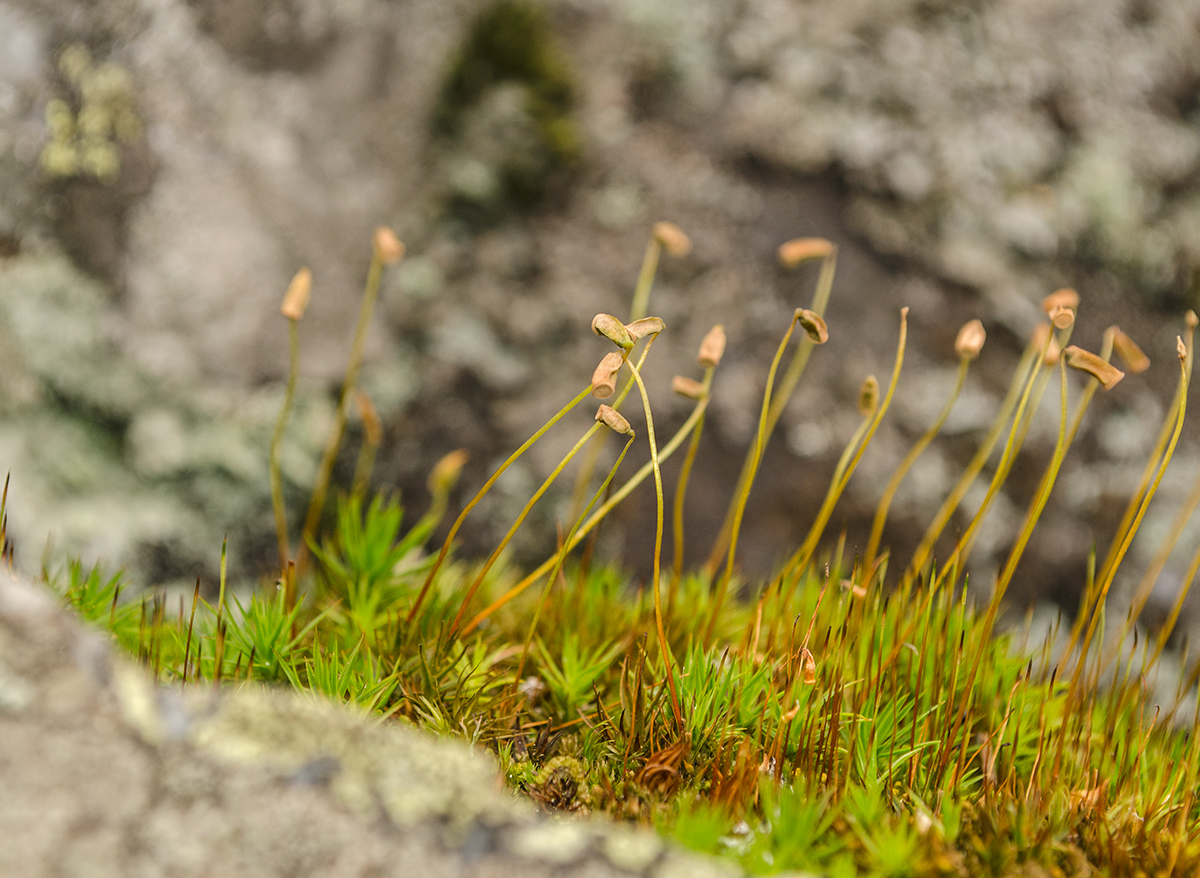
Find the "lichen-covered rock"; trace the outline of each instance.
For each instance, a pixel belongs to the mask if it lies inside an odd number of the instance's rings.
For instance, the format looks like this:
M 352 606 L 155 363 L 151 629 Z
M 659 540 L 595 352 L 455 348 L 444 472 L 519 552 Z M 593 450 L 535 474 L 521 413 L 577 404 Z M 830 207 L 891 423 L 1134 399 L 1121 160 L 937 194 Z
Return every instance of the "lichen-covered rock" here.
M 112 655 L 97 633 L 86 631 L 55 604 L 48 592 L 1 569 L 0 574 L 0 837 L 0 874 L 37 878 L 65 875 L 118 876 L 436 876 L 618 876 L 738 875 L 736 868 L 672 848 L 650 833 L 596 821 L 551 822 L 503 790 L 494 762 L 460 742 L 439 740 L 393 722 L 382 723 L 332 703 L 260 688 L 160 687 L 128 660 Z
M 285 451 L 290 509 L 302 507 L 320 422 L 343 369 L 375 225 L 393 222 L 411 257 L 387 274 L 362 377 L 387 427 L 376 480 L 418 506 L 430 465 L 457 446 L 473 452 L 463 485 L 475 484 L 586 382 L 600 354 L 587 323 L 597 311 L 625 314 L 651 223 L 671 218 L 695 241 L 690 256 L 661 261 L 650 308 L 668 326 L 646 366 L 650 395 L 665 431 L 684 417 L 669 377 L 695 374 L 695 347 L 714 322 L 725 323 L 731 345 L 715 381 L 689 523 L 689 565 L 705 548 L 757 420 L 766 364 L 794 308 L 810 305 L 812 276 L 776 268 L 774 247 L 797 234 L 824 234 L 841 247 L 826 348 L 814 358 L 748 510 L 741 569 L 757 576 L 804 534 L 855 418 L 845 418 L 864 375 L 888 371 L 899 306 L 911 305 L 910 351 L 895 407 L 953 362 L 951 340 L 960 323 L 979 316 L 996 329 L 969 385 L 974 425 L 985 424 L 1007 382 L 1007 354 L 1028 335 L 1045 293 L 1067 281 L 1085 294 L 1076 338 L 1093 348 L 1115 313 L 1153 350 L 1145 384 L 1169 399 L 1175 328 L 1140 305 L 1184 299 L 1200 259 L 1200 140 L 1195 101 L 1200 74 L 1196 0 L 956 4 L 882 0 L 805 4 L 766 0 L 566 0 L 545 4 L 521 41 L 533 68 L 513 72 L 471 24 L 482 10 L 530 10 L 524 3 L 447 0 L 0 0 L 0 255 L 15 272 L 59 283 L 43 266 L 63 252 L 103 284 L 88 294 L 99 345 L 120 356 L 54 360 L 47 347 L 21 348 L 38 364 L 4 362 L 7 394 L 31 407 L 49 385 L 79 406 L 63 426 L 53 398 L 37 421 L 59 437 L 33 448 L 22 425 L 0 429 L 1 464 L 11 469 L 18 558 L 36 557 L 50 529 L 59 547 L 131 566 L 141 580 L 213 578 L 221 533 L 244 536 L 250 570 L 266 569 L 274 549 L 261 466 L 288 355 L 278 299 L 300 264 L 314 271 L 313 303 L 301 328 L 303 396 Z M 75 127 L 83 102 L 61 75 L 62 52 L 73 43 L 87 48 L 93 70 L 122 70 L 123 99 L 143 127 L 137 143 L 119 145 L 116 180 L 48 178 L 39 158 L 55 138 L 45 114 L 52 99 L 67 100 Z M 589 422 L 585 418 L 541 440 L 461 532 L 465 552 L 486 551 Z M 1125 499 L 1096 487 L 1056 493 L 1047 512 L 1071 537 L 1027 553 L 1045 562 L 1021 583 L 1050 579 L 1065 557 L 1083 573 L 1088 545 L 1105 540 L 1116 522 L 1085 523 Z M 969 456 L 966 434 L 916 492 L 904 486 L 885 542 L 905 543 Z M 519 560 L 549 551 L 565 504 L 544 503 L 518 537 Z M 915 415 L 878 434 L 866 467 L 897 460 L 929 420 Z M 877 499 L 878 479 L 854 478 L 833 524 L 855 532 Z M 648 574 L 652 527 L 605 528 L 629 562 Z M 89 479 L 108 496 L 21 491 L 47 480 L 80 487 L 82 461 L 118 462 Z M 557 198 L 512 199 L 506 180 L 571 178 Z M 113 536 L 118 506 L 137 506 L 151 548 Z M 1090 462 L 1135 477 L 1142 463 L 1106 441 Z M 1106 404 L 1134 412 L 1140 385 L 1129 381 L 1091 411 L 1102 423 Z M 1034 455 L 1049 456 L 1054 415 L 1031 434 Z M 654 504 L 635 496 L 626 515 L 646 522 Z M 138 380 L 153 386 L 131 415 L 129 394 Z M 1076 477 L 1069 458 L 1063 483 L 1098 483 L 1089 469 Z M 51 480 L 37 471 L 48 456 L 60 462 Z
M 0 391 L 0 452 L 4 468 L 12 474 L 9 499 L 9 532 L 23 553 L 44 545 L 48 525 L 58 546 L 91 559 L 104 558 L 134 566 L 136 579 L 186 582 L 215 564 L 223 538 L 235 521 L 245 525 L 232 535 L 233 553 L 250 562 L 257 545 L 272 539 L 266 450 L 282 395 L 277 387 L 257 392 L 219 393 L 191 382 L 165 380 L 126 358 L 109 318 L 110 292 L 99 282 L 83 274 L 61 254 L 44 253 L 0 262 L 0 331 L 6 379 Z M 289 498 L 298 507 L 312 478 L 332 415 L 330 401 L 304 389 L 281 452 L 281 470 Z

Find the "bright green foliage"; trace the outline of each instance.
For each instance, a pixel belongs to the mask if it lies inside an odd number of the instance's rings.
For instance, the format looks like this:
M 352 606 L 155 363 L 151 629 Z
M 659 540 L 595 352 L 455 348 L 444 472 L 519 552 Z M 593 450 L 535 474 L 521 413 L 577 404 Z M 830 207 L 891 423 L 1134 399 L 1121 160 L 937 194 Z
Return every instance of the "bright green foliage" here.
M 422 574 L 427 567 L 414 557 L 436 523 L 424 521 L 404 536 L 400 535 L 403 513 L 398 500 L 376 496 L 364 511 L 362 497 L 353 496 L 339 500 L 336 533 L 320 547 L 312 546 L 313 555 L 322 563 L 329 594 L 342 602 L 335 612 L 343 615 L 350 627 L 364 637 L 373 637 L 402 599 L 412 590 L 413 580 Z
M 254 593 L 245 607 L 235 596 L 234 600 L 238 613 L 230 615 L 226 630 L 226 648 L 239 657 L 246 656 L 245 670 L 256 678 L 268 682 L 283 682 L 287 677 L 286 669 L 294 665 L 300 654 L 299 649 L 309 631 L 320 620 L 314 619 L 299 631 L 302 607 L 287 609 L 281 590 L 273 594 Z
M 542 679 L 549 689 L 550 696 L 557 715 L 567 717 L 584 707 L 590 699 L 593 685 L 610 667 L 615 658 L 622 652 L 619 643 L 601 646 L 590 652 L 581 651 L 578 634 L 568 633 L 564 637 L 560 656 L 557 660 L 540 640 L 537 647 Z
M 290 683 L 297 688 L 307 688 L 331 698 L 358 705 L 369 710 L 377 708 L 391 697 L 398 683 L 397 675 L 385 673 L 379 665 L 379 659 L 369 652 L 362 651 L 363 641 L 359 641 L 347 654 L 335 642 L 323 646 L 314 642 L 311 654 L 301 669 L 287 663 L 283 667 Z
M 87 622 L 105 627 L 114 637 L 121 647 L 130 651 L 136 651 L 139 645 L 139 608 L 137 604 L 119 602 L 124 585 L 122 573 L 118 572 L 106 577 L 98 566 L 86 572 L 79 561 L 73 561 L 68 565 L 66 582 L 63 593 L 68 605 Z
M 843 546 L 818 548 L 819 527 L 765 583 L 741 582 L 735 575 L 737 524 L 752 495 L 746 482 L 731 500 L 731 531 L 719 538 L 705 570 L 636 583 L 615 567 L 592 562 L 589 539 L 596 526 L 635 489 L 654 477 L 658 528 L 664 523 L 660 466 L 702 427 L 714 361 L 689 416 L 674 435 L 644 442 L 644 464 L 631 475 L 615 465 L 595 504 L 560 529 L 561 550 L 527 576 L 511 568 L 500 548 L 482 565 L 452 559 L 456 529 L 504 470 L 553 427 L 590 438 L 595 422 L 571 412 L 590 392 L 586 387 L 512 455 L 465 507 L 437 554 L 426 544 L 447 504 L 449 482 L 435 478 L 435 510 L 405 534 L 399 500 L 350 496 L 339 504 L 336 529 L 311 548 L 321 568 L 258 593 L 226 603 L 224 576 L 216 609 L 198 599 L 172 616 L 159 596 L 128 606 L 118 600 L 119 580 L 73 567 L 62 590 L 66 601 L 167 680 L 250 679 L 304 688 L 495 750 L 508 783 L 550 810 L 603 813 L 656 826 L 690 847 L 734 859 L 753 875 L 797 869 L 834 876 L 1189 875 L 1200 874 L 1200 736 L 1193 702 L 1200 665 L 1185 660 L 1174 698 L 1156 706 L 1145 686 L 1171 627 L 1129 649 L 1107 649 L 1101 637 L 1107 592 L 1172 453 L 1185 409 L 1193 339 L 1179 341 L 1179 391 L 1108 557 L 1088 582 L 1080 615 L 1060 653 L 995 631 L 1000 604 L 1097 385 L 1090 383 L 1071 411 L 1065 368 L 1056 375 L 1044 366 L 1049 335 L 1028 347 L 976 467 L 973 461 L 906 569 L 881 552 L 879 564 L 861 565 Z M 969 600 L 963 573 L 987 505 L 966 522 L 940 570 L 928 563 L 961 499 L 995 448 L 1004 449 L 987 496 L 995 496 L 1023 443 L 1044 390 L 1058 380 L 1058 441 L 1009 556 L 982 607 Z M 805 363 L 811 344 L 764 397 L 758 435 L 744 471 L 751 480 L 760 453 Z M 847 447 L 826 506 L 836 501 L 887 407 L 879 404 Z M 632 375 L 610 399 L 615 411 L 637 381 L 648 428 L 649 403 L 641 388 L 645 360 L 659 328 L 619 356 Z M 823 253 L 821 293 L 827 298 L 834 248 L 808 243 L 804 252 Z M 888 394 L 898 387 L 901 344 Z

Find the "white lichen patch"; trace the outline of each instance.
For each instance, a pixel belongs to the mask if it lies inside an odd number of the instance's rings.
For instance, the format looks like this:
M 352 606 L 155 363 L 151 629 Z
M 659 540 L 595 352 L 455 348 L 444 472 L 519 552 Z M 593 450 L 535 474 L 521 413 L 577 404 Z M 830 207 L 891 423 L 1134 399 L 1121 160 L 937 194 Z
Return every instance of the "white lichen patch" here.
M 0 660 L 0 714 L 11 713 L 17 713 L 26 709 L 34 702 L 37 692 L 35 686 L 29 681 L 14 672 Z
M 616 867 L 636 872 L 642 872 L 649 868 L 663 853 L 664 845 L 660 838 L 652 834 L 620 826 L 614 826 L 604 839 L 603 846 L 604 856 Z
M 350 809 L 365 815 L 377 815 L 380 807 L 397 826 L 435 818 L 453 825 L 480 819 L 495 824 L 520 816 L 522 809 L 501 790 L 493 762 L 458 742 L 441 741 L 394 723 L 383 725 L 351 709 L 310 697 L 288 695 L 254 687 L 246 687 L 222 696 L 211 713 L 199 704 L 188 736 L 194 744 L 223 760 L 260 763 L 291 777 L 308 776 L 311 765 L 326 765 L 332 792 Z
M 592 840 L 591 834 L 583 823 L 576 822 L 558 822 L 541 824 L 524 827 L 517 831 L 509 841 L 509 848 L 513 853 L 533 860 L 561 865 L 573 863 L 584 856 Z

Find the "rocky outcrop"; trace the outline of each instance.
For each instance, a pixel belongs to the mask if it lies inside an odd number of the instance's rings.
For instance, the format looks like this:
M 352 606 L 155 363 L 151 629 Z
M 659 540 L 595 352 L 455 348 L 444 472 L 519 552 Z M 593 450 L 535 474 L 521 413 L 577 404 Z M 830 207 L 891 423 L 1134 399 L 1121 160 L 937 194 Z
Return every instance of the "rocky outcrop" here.
M 728 864 L 678 851 L 647 831 L 595 821 L 545 819 L 503 790 L 494 762 L 460 742 L 439 740 L 393 722 L 384 724 L 313 698 L 255 688 L 161 687 L 125 658 L 113 655 L 98 633 L 84 630 L 43 589 L 0 569 L 0 838 L 0 874 L 24 876 L 308 876 L 588 876 L 594 878 L 693 876 L 711 878 L 740 874 Z
M 807 529 L 842 444 L 855 428 L 854 399 L 864 375 L 889 371 L 899 306 L 912 305 L 908 374 L 835 524 L 856 531 L 887 473 L 936 412 L 954 367 L 950 344 L 960 323 L 981 316 L 993 334 L 944 447 L 936 445 L 901 491 L 886 540 L 902 545 L 937 503 L 1006 382 L 1011 353 L 1037 319 L 1036 302 L 1055 285 L 1076 284 L 1085 297 L 1076 341 L 1092 348 L 1114 318 L 1143 342 L 1156 366 L 1095 408 L 1096 439 L 1067 463 L 1028 582 L 1079 579 L 1089 544 L 1105 541 L 1172 392 L 1175 324 L 1147 307 L 1183 299 L 1200 259 L 1197 9 L 1195 2 L 897 3 L 886 0 L 820 4 L 573 0 L 545 4 L 545 25 L 514 29 L 526 66 L 507 64 L 498 25 L 473 29 L 475 2 L 365 0 L 0 0 L 0 254 L 5 370 L 0 464 L 12 469 L 11 522 L 19 559 L 37 556 L 49 529 L 62 549 L 129 565 L 143 583 L 210 578 L 227 530 L 237 570 L 265 571 L 272 549 L 265 449 L 286 363 L 286 330 L 276 308 L 290 275 L 303 263 L 314 269 L 314 301 L 302 327 L 302 402 L 284 457 L 289 508 L 301 510 L 348 344 L 375 224 L 395 224 L 410 254 L 387 278 L 363 382 L 388 426 L 377 481 L 419 508 L 430 463 L 464 444 L 474 453 L 463 483 L 473 484 L 586 382 L 603 350 L 587 332 L 594 312 L 625 313 L 650 223 L 669 217 L 694 237 L 693 255 L 663 262 L 651 307 L 668 325 L 649 362 L 650 389 L 666 430 L 683 415 L 667 390 L 672 373 L 693 374 L 695 346 L 713 322 L 725 322 L 731 346 L 717 378 L 704 455 L 694 478 L 696 555 L 704 550 L 755 422 L 765 366 L 793 308 L 808 303 L 811 277 L 778 270 L 773 248 L 796 234 L 826 235 L 841 245 L 841 266 L 829 317 L 831 343 L 815 358 L 751 505 L 742 561 L 760 573 Z M 542 441 L 463 532 L 467 550 L 489 546 L 578 434 Z M 1003 497 L 976 552 L 983 569 L 1008 545 L 1024 499 Z M 616 550 L 644 568 L 648 553 L 637 526 L 607 530 Z M 1052 414 L 1033 432 L 1034 473 L 1055 432 Z M 550 543 L 556 510 L 538 510 L 527 531 Z M 530 194 L 529 179 L 554 179 Z M 1183 496 L 1187 478 L 1165 486 Z

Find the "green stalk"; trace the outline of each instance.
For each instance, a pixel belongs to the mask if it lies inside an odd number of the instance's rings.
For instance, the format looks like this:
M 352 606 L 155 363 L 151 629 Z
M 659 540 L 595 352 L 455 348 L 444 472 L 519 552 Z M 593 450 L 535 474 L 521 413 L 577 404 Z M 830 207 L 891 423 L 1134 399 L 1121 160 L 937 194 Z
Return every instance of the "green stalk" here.
M 868 422 L 866 433 L 856 447 L 852 458 L 840 473 L 836 473 L 820 510 L 804 542 L 784 566 L 784 571 L 802 571 L 809 562 L 837 503 L 887 411 L 894 394 L 902 367 L 906 348 L 908 307 L 901 308 L 901 321 L 899 339 L 892 375 L 884 398 Z
M 405 624 L 410 626 L 423 603 L 437 574 L 447 558 L 453 540 L 469 513 L 484 497 L 504 472 L 560 419 L 585 399 L 591 395 L 592 388 L 590 383 L 554 415 L 515 451 L 508 457 L 464 508 L 452 525 L 412 607 L 407 615 Z
M 1130 535 L 1131 528 L 1136 529 L 1133 522 L 1139 508 L 1145 500 L 1149 482 L 1171 434 L 1172 419 L 1168 416 L 1164 421 L 1140 479 L 1138 488 L 1130 498 L 1101 567 L 1097 583 L 1110 580 L 1109 573 L 1117 561 L 1116 556 L 1126 537 Z M 1086 590 L 1080 610 L 1072 626 L 1068 650 L 1064 652 L 1059 667 L 1060 673 L 1065 666 L 1065 662 L 1078 642 L 1083 626 L 1094 608 L 1102 599 L 1098 588 Z M 1194 324 L 1189 320 L 1186 331 L 1188 340 L 1185 346 L 1184 370 L 1190 376 L 1194 353 L 1193 346 Z M 1177 387 L 1171 410 L 1177 410 L 1181 404 L 1186 404 L 1186 400 L 1181 400 L 1181 396 L 1186 393 L 1186 386 L 1182 384 Z
M 728 541 L 728 552 L 722 577 L 719 581 L 703 640 L 705 646 L 709 645 L 714 632 L 717 618 L 724 603 L 729 582 L 732 576 L 739 532 L 749 494 L 765 447 L 769 411 L 776 374 L 783 355 L 800 315 L 797 309 L 779 345 L 769 369 L 761 407 L 758 427 L 744 471 L 745 478 L 739 481 L 733 508 L 733 514 Z
M 629 321 L 631 323 L 647 316 L 649 299 L 655 278 L 659 259 L 662 251 L 662 244 L 657 234 L 652 232 L 647 243 L 643 261 L 635 287 Z M 594 473 L 608 438 L 608 433 L 601 433 L 592 443 L 576 478 L 570 509 L 569 517 L 572 521 L 579 516 L 588 485 Z M 610 407 L 618 411 L 620 403 L 625 398 L 623 393 L 619 400 Z
M 615 491 L 581 526 L 574 537 L 566 543 L 568 552 L 577 545 L 616 507 L 654 471 L 653 462 L 649 460 L 620 488 Z M 463 635 L 467 634 L 494 612 L 508 603 L 552 569 L 555 560 L 551 557 L 478 614 L 463 628 Z M 703 417 L 709 403 L 707 394 L 697 405 L 688 418 L 668 443 L 659 450 L 659 464 L 668 460 L 694 428 L 696 423 Z
M 306 568 L 308 557 L 308 544 L 314 537 L 324 509 L 327 492 L 345 428 L 349 403 L 357 383 L 358 375 L 365 349 L 367 333 L 377 299 L 384 266 L 384 262 L 377 248 L 373 252 L 343 385 L 325 450 L 321 461 L 303 528 L 297 561 L 298 570 L 302 572 Z
M 673 564 L 668 598 L 667 615 L 671 616 L 677 591 L 682 575 L 684 555 L 684 501 L 704 424 L 704 419 L 702 414 L 697 420 L 691 432 L 688 446 L 677 483 L 673 506 Z M 706 399 L 709 395 L 715 366 L 708 366 L 702 381 L 703 395 Z
M 563 458 L 526 503 L 513 523 L 488 558 L 468 588 L 448 632 L 451 637 L 457 632 L 468 607 L 484 578 L 537 502 L 553 483 L 562 471 L 578 452 L 599 429 L 601 425 L 597 423 L 592 425 Z
M 279 454 L 280 447 L 294 398 L 299 370 L 298 320 L 289 317 L 288 321 L 289 337 L 289 372 L 286 384 L 284 399 L 275 426 L 269 448 L 269 471 L 273 510 L 275 521 L 281 570 L 286 571 L 290 557 L 290 542 L 283 496 Z
M 1177 403 L 1175 425 L 1169 443 L 1158 464 L 1152 484 L 1146 492 L 1132 521 L 1132 525 L 1121 541 L 1111 564 L 1102 576 L 1097 592 L 1096 607 L 1103 606 L 1120 564 L 1128 550 L 1137 531 L 1159 486 L 1179 440 L 1187 408 L 1187 394 L 1190 376 L 1191 347 L 1184 348 L 1181 340 L 1178 345 L 1185 351 L 1180 357 L 1180 381 Z M 1094 612 L 1080 649 L 1080 659 L 1072 679 L 1072 689 L 1078 679 L 1100 616 Z
M 1065 361 L 1060 359 L 1061 409 L 1058 439 L 1051 461 L 1042 478 L 1034 501 L 1028 510 L 1018 537 L 994 588 L 993 603 L 998 605 L 1006 591 L 1025 548 L 1047 503 L 1061 467 L 1065 452 L 1073 438 L 1086 408 L 1099 384 L 1096 379 L 1092 378 L 1077 409 L 1071 430 L 1067 428 L 1068 399 Z M 989 607 L 989 615 L 985 623 L 985 638 L 990 636 L 990 628 L 987 623 L 995 618 Z
M 816 343 L 806 337 L 800 341 L 768 410 L 762 444 L 764 450 L 805 369 Z M 745 459 L 733 498 L 727 511 L 723 524 L 704 569 L 710 579 L 715 577 L 732 536 L 737 506 L 737 500 L 748 481 L 753 480 L 753 447 Z M 828 305 L 836 269 L 837 247 L 832 245 L 829 256 L 823 258 L 811 309 L 814 313 L 823 318 Z
M 656 525 L 651 588 L 653 592 L 656 627 L 675 720 L 678 727 L 682 729 L 682 714 L 674 678 L 673 659 L 666 637 L 663 619 L 660 580 L 661 553 L 664 524 L 664 510 L 663 485 L 652 414 L 648 394 L 638 368 L 632 361 L 627 361 L 636 380 L 643 404 L 647 425 L 648 438 L 655 482 L 656 500 Z
M 647 244 L 642 265 L 639 274 L 634 293 L 629 322 L 633 322 L 647 316 L 649 298 L 655 277 L 662 246 L 656 234 L 651 234 Z
M 1021 396 L 1023 389 L 1031 378 L 1030 370 L 1040 369 L 1041 352 L 1031 343 L 1026 349 L 1010 383 L 1009 389 L 988 433 L 965 470 L 928 527 L 911 560 L 902 585 L 905 588 L 924 571 L 935 545 L 955 511 L 990 457 Z
M 566 539 L 554 557 L 554 565 L 548 577 L 534 612 L 518 663 L 513 683 L 513 692 L 515 692 L 521 681 L 524 668 L 540 616 L 548 599 L 553 584 L 559 575 L 567 554 L 567 547 L 583 519 L 607 489 L 633 443 L 636 437 L 631 435 L 599 488 L 581 514 L 576 518 Z
M 945 405 L 933 423 L 911 449 L 897 468 L 885 489 L 878 504 L 862 566 L 866 576 L 870 577 L 873 570 L 888 512 L 895 495 L 902 481 L 917 459 L 927 448 L 942 429 L 963 388 L 971 359 L 961 356 L 953 390 Z
M 1007 476 L 1025 439 L 1048 380 L 1048 374 L 1042 371 L 1046 354 L 1055 339 L 1051 330 L 1030 374 L 1015 412 L 1011 429 L 999 462 L 982 503 L 945 563 L 938 577 L 939 583 L 951 571 L 958 569 L 968 558 L 976 535 Z M 1033 406 L 1028 405 L 1031 397 L 1035 400 Z

